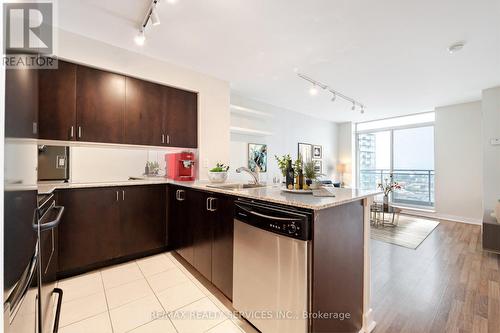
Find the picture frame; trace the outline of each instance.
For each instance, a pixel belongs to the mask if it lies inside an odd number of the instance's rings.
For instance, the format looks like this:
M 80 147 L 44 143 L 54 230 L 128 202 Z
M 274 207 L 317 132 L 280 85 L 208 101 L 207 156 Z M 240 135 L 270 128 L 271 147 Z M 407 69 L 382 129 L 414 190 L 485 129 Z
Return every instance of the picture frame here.
M 322 146 L 320 145 L 314 145 L 313 147 L 312 154 L 312 158 L 315 159 L 322 159 Z
M 320 160 L 313 160 L 314 164 L 314 168 L 317 174 L 321 175 L 322 173 L 323 175 L 322 165 L 322 161 Z
M 258 167 L 260 173 L 267 173 L 267 144 L 249 143 L 248 146 L 248 168 L 255 172 Z
M 301 159 L 304 164 L 311 162 L 312 160 L 313 145 L 312 144 L 302 143 L 298 143 L 298 146 L 297 157 Z

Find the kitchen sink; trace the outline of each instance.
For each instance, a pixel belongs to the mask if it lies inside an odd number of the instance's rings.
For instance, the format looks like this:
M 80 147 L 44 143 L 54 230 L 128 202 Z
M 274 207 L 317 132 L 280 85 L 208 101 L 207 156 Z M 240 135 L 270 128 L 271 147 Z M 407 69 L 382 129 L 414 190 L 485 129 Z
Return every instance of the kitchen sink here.
M 260 188 L 268 186 L 265 184 L 210 184 L 206 186 L 209 187 L 222 189 L 231 190 L 238 190 L 245 189 Z

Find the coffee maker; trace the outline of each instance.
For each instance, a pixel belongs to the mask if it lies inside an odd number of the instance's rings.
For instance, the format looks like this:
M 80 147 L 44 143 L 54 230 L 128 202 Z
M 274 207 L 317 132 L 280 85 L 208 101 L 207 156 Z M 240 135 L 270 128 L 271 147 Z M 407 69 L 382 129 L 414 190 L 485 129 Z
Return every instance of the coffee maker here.
M 196 177 L 195 176 L 195 154 L 191 152 L 182 152 L 178 153 L 165 154 L 165 159 L 167 167 L 167 178 L 178 181 L 194 181 Z

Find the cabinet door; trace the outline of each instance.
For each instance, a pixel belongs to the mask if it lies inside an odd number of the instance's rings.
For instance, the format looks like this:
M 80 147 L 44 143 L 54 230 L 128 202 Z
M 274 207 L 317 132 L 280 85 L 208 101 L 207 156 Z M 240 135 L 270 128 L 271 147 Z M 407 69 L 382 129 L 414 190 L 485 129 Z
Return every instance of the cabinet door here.
M 38 70 L 34 69 L 7 69 L 5 72 L 5 137 L 28 138 L 37 138 L 38 97 Z
M 168 247 L 174 250 L 188 262 L 193 265 L 193 237 L 192 210 L 194 210 L 192 205 L 193 201 L 192 194 L 195 191 L 189 191 L 183 188 L 175 186 L 169 186 L 168 193 L 169 197 L 168 206 Z
M 144 252 L 165 247 L 166 232 L 165 213 L 165 185 L 141 186 L 137 186 L 130 186 L 121 188 L 119 194 L 120 206 L 121 252 L 121 256 L 125 256 Z
M 65 209 L 64 215 L 59 227 L 59 272 L 63 272 L 82 269 L 87 266 L 111 259 L 119 256 L 120 248 L 119 205 L 117 188 L 95 188 L 89 189 L 61 190 L 58 194 L 58 201 Z
M 232 299 L 233 265 L 233 220 L 234 202 L 233 197 L 217 195 L 214 204 L 217 213 L 214 214 L 211 221 L 213 228 L 212 257 L 212 282 L 227 298 Z
M 166 140 L 162 128 L 163 100 L 164 87 L 160 85 L 138 79 L 126 77 L 126 105 L 125 114 L 124 139 L 125 143 L 147 145 L 162 145 Z
M 193 148 L 197 148 L 197 94 L 192 92 L 185 91 L 178 89 L 169 87 L 165 87 L 166 90 L 165 99 L 166 97 L 163 123 L 165 131 L 168 136 L 167 145 L 176 147 Z
M 58 63 L 58 69 L 47 69 L 39 71 L 39 138 L 43 139 L 58 140 L 74 140 L 76 137 L 76 65 L 59 60 Z
M 214 197 L 207 193 L 206 192 L 192 191 L 195 198 L 195 203 L 192 208 L 193 220 L 193 237 L 194 259 L 193 265 L 206 279 L 211 280 L 212 276 L 212 219 L 215 212 L 209 211 L 209 203 Z
M 120 75 L 100 70 L 82 66 L 77 66 L 77 101 L 76 105 L 77 113 L 77 139 L 81 141 L 101 142 L 110 143 L 123 143 L 123 119 L 125 107 L 125 77 Z

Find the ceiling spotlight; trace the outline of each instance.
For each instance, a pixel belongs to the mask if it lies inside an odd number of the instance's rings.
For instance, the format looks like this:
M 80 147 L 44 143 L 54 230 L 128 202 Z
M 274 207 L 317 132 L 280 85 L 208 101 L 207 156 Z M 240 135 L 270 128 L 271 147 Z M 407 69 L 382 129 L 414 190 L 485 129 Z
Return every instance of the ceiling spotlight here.
M 335 101 L 337 96 L 336 97 L 336 93 L 333 93 L 333 95 L 331 99 L 332 103 L 333 102 Z
M 453 54 L 460 51 L 464 48 L 465 44 L 466 44 L 465 41 L 460 41 L 455 43 L 454 43 L 448 47 L 448 52 L 451 54 Z
M 318 94 L 318 90 L 316 86 L 317 85 L 313 85 L 309 90 L 310 95 L 314 96 Z
M 150 15 L 152 25 L 155 26 L 160 25 L 161 22 L 160 21 L 156 7 L 156 6 L 152 9 L 151 13 L 151 17 Z
M 354 112 L 355 108 L 355 104 L 353 101 L 352 104 L 351 110 L 353 110 Z
M 144 45 L 146 37 L 145 38 L 144 30 L 140 30 L 140 31 L 136 37 L 134 39 L 135 43 L 140 46 Z

